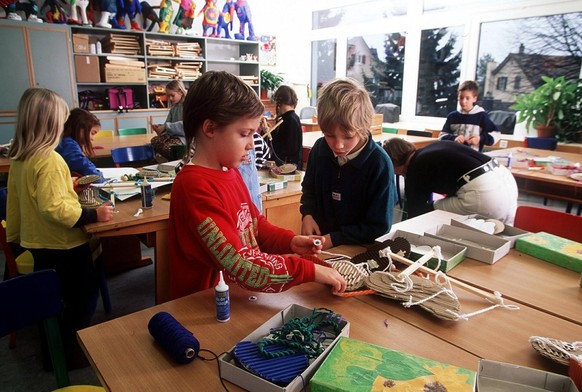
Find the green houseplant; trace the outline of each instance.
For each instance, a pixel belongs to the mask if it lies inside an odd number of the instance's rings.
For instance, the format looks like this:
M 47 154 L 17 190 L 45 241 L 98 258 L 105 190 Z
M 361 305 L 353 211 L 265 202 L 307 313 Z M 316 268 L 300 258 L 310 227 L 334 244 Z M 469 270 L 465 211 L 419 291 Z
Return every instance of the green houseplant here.
M 510 107 L 520 112 L 517 119 L 518 122 L 525 122 L 528 133 L 531 128 L 538 128 L 538 137 L 553 137 L 557 131 L 565 117 L 566 112 L 576 99 L 577 83 L 566 80 L 564 76 L 553 78 L 546 76 L 542 76 L 543 84 L 530 93 L 516 97 L 516 103 Z
M 582 143 L 582 79 L 579 79 L 576 83 L 576 88 L 572 101 L 565 105 L 564 112 L 564 118 L 559 123 L 559 125 L 556 130 L 556 137 L 561 142 Z
M 261 94 L 264 98 L 263 92 L 268 93 L 272 93 L 283 83 L 284 79 L 280 74 L 276 74 L 266 69 L 260 69 L 260 82 Z

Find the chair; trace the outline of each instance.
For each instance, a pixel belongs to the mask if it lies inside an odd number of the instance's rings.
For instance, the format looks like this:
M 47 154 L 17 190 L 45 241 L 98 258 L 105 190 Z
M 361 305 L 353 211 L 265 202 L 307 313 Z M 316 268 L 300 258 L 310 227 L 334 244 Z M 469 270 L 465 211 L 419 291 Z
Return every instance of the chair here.
M 516 211 L 514 226 L 521 229 L 531 232 L 539 232 L 541 231 L 582 243 L 582 217 L 564 212 L 533 206 L 519 206 Z
M 115 148 L 111 150 L 112 159 L 116 167 L 121 167 L 124 163 L 126 166 L 130 163 L 134 166 L 139 166 L 144 163 L 146 164 L 153 163 L 154 155 L 154 148 L 150 145 L 144 145 L 140 146 L 135 146 Z
M 119 135 L 120 136 L 134 135 L 147 134 L 147 128 L 121 128 L 117 130 Z
M 432 138 L 433 136 L 432 132 L 430 131 L 409 130 L 408 130 L 407 129 L 406 135 L 412 136 L 416 136 Z
M 316 115 L 316 107 L 311 106 L 307 106 L 302 108 L 299 115 L 300 119 L 310 119 L 314 116 Z
M 105 130 L 101 129 L 95 136 L 95 139 L 99 139 L 106 138 L 114 136 L 114 131 L 112 130 Z
M 62 390 L 67 392 L 80 391 L 106 391 L 102 388 L 95 386 L 71 386 L 65 359 L 58 320 L 58 316 L 62 313 L 63 307 L 62 295 L 58 276 L 54 270 L 42 270 L 0 282 L 0 303 L 2 303 L 2 316 L 0 320 L 0 338 L 18 330 L 42 322 L 45 330 L 51 359 L 58 388 L 67 388 Z
M 488 113 L 490 119 L 496 126 L 500 133 L 505 134 L 513 134 L 514 132 L 516 121 L 516 113 L 514 112 L 496 110 Z

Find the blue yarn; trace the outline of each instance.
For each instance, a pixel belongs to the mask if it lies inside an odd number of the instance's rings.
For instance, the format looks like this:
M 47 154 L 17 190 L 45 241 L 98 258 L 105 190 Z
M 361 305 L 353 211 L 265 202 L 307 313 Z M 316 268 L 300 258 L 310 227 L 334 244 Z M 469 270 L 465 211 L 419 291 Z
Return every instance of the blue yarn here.
M 197 356 L 200 349 L 200 344 L 196 337 L 179 323 L 172 315 L 166 312 L 159 312 L 152 317 L 148 324 L 148 329 L 150 333 L 155 339 L 174 360 L 183 364 L 193 361 Z

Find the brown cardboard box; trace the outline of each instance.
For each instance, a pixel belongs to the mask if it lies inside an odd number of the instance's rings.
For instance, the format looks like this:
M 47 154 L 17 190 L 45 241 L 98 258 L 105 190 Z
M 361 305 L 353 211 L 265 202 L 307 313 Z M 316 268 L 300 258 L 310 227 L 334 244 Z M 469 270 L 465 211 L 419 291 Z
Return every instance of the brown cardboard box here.
M 145 69 L 141 68 L 132 69 L 128 68 L 118 68 L 109 66 L 105 68 L 105 82 L 109 82 L 118 83 L 122 82 L 139 83 L 145 83 Z
M 73 44 L 74 52 L 77 53 L 90 53 L 89 39 L 89 35 L 85 34 L 73 34 Z
M 99 62 L 99 58 L 96 56 L 75 56 L 74 58 L 76 75 L 76 79 L 78 83 L 100 83 L 101 81 L 100 77 Z

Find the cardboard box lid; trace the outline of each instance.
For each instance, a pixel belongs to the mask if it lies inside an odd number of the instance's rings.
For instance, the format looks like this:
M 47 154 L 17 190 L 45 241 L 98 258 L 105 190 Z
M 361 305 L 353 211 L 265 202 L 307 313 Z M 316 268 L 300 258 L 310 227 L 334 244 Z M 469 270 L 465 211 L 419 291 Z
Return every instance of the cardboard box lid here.
M 478 392 L 497 391 L 528 392 L 550 391 L 553 392 L 579 392 L 573 381 L 569 377 L 536 369 L 484 359 L 480 359 L 479 363 L 476 386 Z
M 340 334 L 335 338 L 319 357 L 313 360 L 307 369 L 299 376 L 286 386 L 280 386 L 263 379 L 244 369 L 236 365 L 234 355 L 234 347 L 225 354 L 219 357 L 219 365 L 222 378 L 250 391 L 273 392 L 297 392 L 303 390 L 319 366 L 339 339 L 340 336 L 349 336 L 350 323 L 345 319 Z M 311 315 L 314 309 L 309 309 L 294 303 L 275 315 L 250 334 L 240 341 L 249 341 L 256 342 L 269 334 L 271 328 L 279 327 L 283 324 L 297 317 L 306 317 Z
M 490 264 L 494 263 L 509 252 L 510 248 L 510 242 L 501 238 L 481 232 L 445 224 L 436 227 L 425 233 L 425 235 L 442 239 L 446 241 L 453 242 L 467 247 L 466 257 L 467 257 Z
M 341 337 L 309 383 L 312 392 L 393 391 L 423 391 L 426 385 L 440 383 L 442 388 L 434 390 L 446 390 L 460 392 L 470 392 L 474 391 L 475 372 L 471 370 L 372 344 L 354 339 Z
M 412 245 L 425 245 L 433 247 L 438 245 L 441 249 L 441 252 L 443 256 L 443 261 L 442 259 L 440 271 L 447 272 L 460 263 L 465 257 L 467 251 L 467 247 L 451 242 L 446 241 L 436 238 L 408 232 L 401 230 L 396 230 L 392 238 L 403 237 Z M 434 256 L 427 264 L 428 268 L 435 269 L 438 263 L 438 259 Z M 416 258 L 410 258 L 414 261 Z
M 515 243 L 518 238 L 531 234 L 530 232 L 508 225 L 506 225 L 503 231 L 499 233 L 494 235 L 498 237 L 509 241 L 511 249 L 515 247 Z M 473 230 L 479 231 L 478 229 L 470 225 L 464 223 L 464 221 L 474 218 L 477 219 L 489 219 L 479 215 L 470 215 L 464 216 L 460 218 L 451 218 L 451 225 Z

